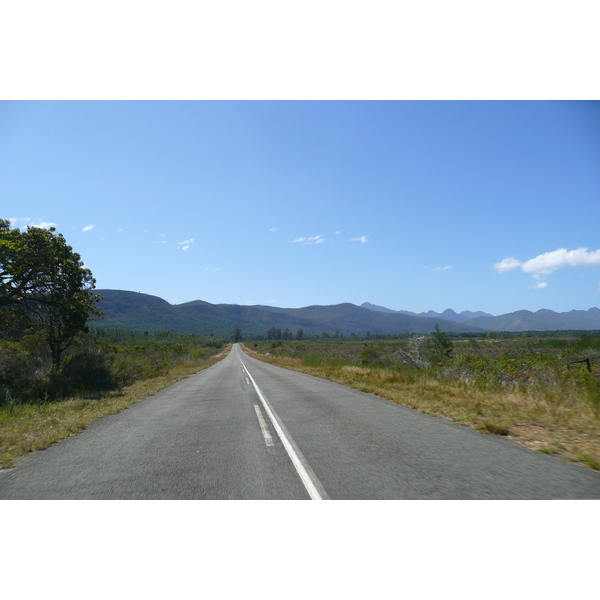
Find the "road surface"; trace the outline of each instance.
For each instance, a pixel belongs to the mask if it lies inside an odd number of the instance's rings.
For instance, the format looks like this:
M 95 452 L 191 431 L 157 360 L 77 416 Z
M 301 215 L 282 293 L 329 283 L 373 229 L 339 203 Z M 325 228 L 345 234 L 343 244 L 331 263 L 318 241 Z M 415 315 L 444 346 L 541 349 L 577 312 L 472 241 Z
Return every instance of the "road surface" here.
M 118 413 L 96 421 L 79 435 L 62 441 L 43 451 L 30 454 L 16 468 L 0 471 L 0 499 L 444 499 L 539 499 L 600 498 L 600 474 L 576 465 L 523 448 L 507 440 L 483 434 L 340 385 L 266 364 L 244 354 L 236 343 L 224 360 Z

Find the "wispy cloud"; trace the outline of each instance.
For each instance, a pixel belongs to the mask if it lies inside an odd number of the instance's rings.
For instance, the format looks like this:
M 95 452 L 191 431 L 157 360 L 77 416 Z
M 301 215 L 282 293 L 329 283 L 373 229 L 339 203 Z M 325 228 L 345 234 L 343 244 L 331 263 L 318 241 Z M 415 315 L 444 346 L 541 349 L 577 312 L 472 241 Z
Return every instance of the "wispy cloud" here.
M 307 237 L 302 237 L 292 240 L 292 243 L 319 244 L 323 244 L 325 241 L 324 235 L 315 235 L 317 236 Z
M 354 242 L 358 242 L 362 244 L 366 243 L 368 241 L 368 237 L 369 236 L 365 235 L 364 236 L 356 238 L 352 238 L 348 241 Z
M 29 226 L 39 228 L 47 229 L 51 227 L 57 227 L 57 223 L 50 222 L 43 220 L 43 216 L 42 219 L 38 221 L 33 221 L 29 218 L 23 219 L 27 224 Z
M 279 227 L 273 227 L 268 231 L 273 232 L 277 232 L 279 229 Z
M 90 224 L 82 229 L 84 232 L 92 230 L 95 226 L 92 224 Z
M 178 245 L 179 248 L 184 251 L 187 251 L 194 242 L 194 238 L 189 238 L 191 239 L 181 242 L 179 242 Z
M 446 271 L 451 269 L 454 267 L 450 266 L 446 266 L 444 267 L 438 267 L 433 269 L 433 271 L 440 272 Z
M 48 229 L 52 227 L 56 227 L 57 225 L 56 223 L 43 221 L 38 223 L 32 224 L 33 227 Z
M 531 286 L 529 286 L 531 290 L 532 289 L 543 289 L 547 287 L 549 283 L 545 282 L 539 282 Z

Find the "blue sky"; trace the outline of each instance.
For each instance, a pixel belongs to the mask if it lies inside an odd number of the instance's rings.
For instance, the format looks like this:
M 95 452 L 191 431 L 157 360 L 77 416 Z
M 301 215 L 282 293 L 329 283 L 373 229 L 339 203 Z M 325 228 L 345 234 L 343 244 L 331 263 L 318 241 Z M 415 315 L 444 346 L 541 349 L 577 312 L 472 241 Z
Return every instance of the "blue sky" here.
M 214 303 L 265 304 L 287 307 L 367 301 L 392 308 L 415 311 L 478 310 L 499 314 L 521 309 L 567 311 L 600 305 L 600 102 L 544 101 L 195 101 L 33 102 L 5 101 L 0 103 L 0 217 L 14 219 L 13 227 L 54 224 L 97 277 L 97 287 L 138 291 L 159 296 L 174 304 L 199 299 Z

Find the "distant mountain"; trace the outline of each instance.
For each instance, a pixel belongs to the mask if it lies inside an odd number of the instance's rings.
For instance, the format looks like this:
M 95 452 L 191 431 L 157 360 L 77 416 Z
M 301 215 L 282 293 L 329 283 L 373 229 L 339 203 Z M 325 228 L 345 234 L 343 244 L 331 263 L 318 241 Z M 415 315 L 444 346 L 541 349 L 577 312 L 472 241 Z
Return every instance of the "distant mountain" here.
M 198 300 L 178 305 L 172 305 L 159 297 L 128 291 L 102 289 L 95 292 L 104 298 L 99 302 L 99 309 L 105 313 L 104 319 L 94 324 L 101 328 L 116 328 L 147 331 L 169 330 L 175 332 L 186 332 L 207 335 L 211 333 L 220 337 L 229 336 L 234 326 L 239 325 L 244 335 L 264 335 L 270 327 L 287 328 L 295 335 L 298 328 L 302 327 L 307 335 L 320 334 L 327 330 L 331 335 L 337 330 L 346 336 L 352 333 L 362 336 L 368 332 L 375 334 L 429 333 L 437 323 L 446 332 L 486 331 L 475 325 L 464 325 L 453 321 L 400 314 L 385 314 L 348 303 L 330 306 L 312 306 L 296 309 L 289 309 L 258 305 L 252 306 L 225 304 L 213 305 L 204 301 Z
M 490 330 L 501 331 L 533 331 L 556 330 L 600 330 L 600 309 L 593 307 L 586 311 L 580 310 L 575 310 L 559 313 L 546 309 L 542 309 L 535 312 L 523 310 L 496 316 L 474 318 L 464 322 L 463 325 L 472 325 Z
M 451 309 L 446 309 L 442 314 L 431 310 L 427 312 L 415 313 L 408 311 L 399 310 L 399 311 L 392 310 L 385 307 L 372 304 L 368 302 L 364 302 L 361 306 L 370 310 L 387 313 L 392 313 L 403 314 L 422 317 L 443 319 L 461 323 L 477 317 L 492 316 L 491 314 L 480 311 L 475 312 L 469 311 L 465 311 L 458 313 Z
M 372 304 L 368 302 L 364 302 L 361 307 L 371 310 L 386 313 L 399 313 L 411 315 L 416 317 L 416 313 L 405 311 L 396 311 L 385 307 Z
M 600 308 L 591 308 L 586 311 L 576 310 L 560 313 L 545 309 L 534 312 L 524 310 L 494 317 L 486 313 L 465 311 L 459 315 L 449 308 L 442 313 L 429 312 L 416 314 L 405 311 L 395 311 L 367 303 L 359 307 L 349 303 L 327 306 L 311 306 L 295 309 L 256 305 L 213 304 L 200 300 L 174 305 L 156 296 L 129 291 L 102 289 L 95 292 L 103 297 L 98 307 L 106 316 L 94 325 L 103 328 L 114 328 L 145 331 L 169 330 L 175 332 L 228 337 L 235 325 L 239 325 L 246 336 L 264 335 L 270 327 L 288 329 L 295 335 L 298 328 L 302 327 L 307 335 L 320 334 L 327 330 L 331 335 L 337 330 L 346 336 L 352 333 L 362 336 L 368 332 L 376 334 L 429 333 L 437 323 L 445 332 L 457 332 L 569 330 L 600 330 Z

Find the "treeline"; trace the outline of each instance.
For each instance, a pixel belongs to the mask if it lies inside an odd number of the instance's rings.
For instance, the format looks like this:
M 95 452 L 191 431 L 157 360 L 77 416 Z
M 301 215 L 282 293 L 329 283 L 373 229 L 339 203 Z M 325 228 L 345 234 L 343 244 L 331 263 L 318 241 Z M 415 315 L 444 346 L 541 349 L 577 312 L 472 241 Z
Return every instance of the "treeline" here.
M 319 332 L 299 328 L 295 334 L 288 328 L 283 329 L 272 326 L 264 335 L 245 335 L 243 339 L 261 341 L 283 341 L 316 339 L 349 340 L 405 340 L 417 336 L 428 335 L 423 333 L 396 333 L 384 334 L 367 332 L 359 334 L 353 333 L 345 334 L 338 329 L 333 332 L 326 330 Z M 600 337 L 600 330 L 550 330 L 548 331 L 533 331 L 517 332 L 509 331 L 467 332 L 446 332 L 447 336 L 454 339 L 491 339 L 534 338 L 563 338 Z
M 80 333 L 65 352 L 59 368 L 54 367 L 43 336 L 39 333 L 27 335 L 17 341 L 0 339 L 0 406 L 28 402 L 45 402 L 80 394 L 93 395 L 121 388 L 138 380 L 159 376 L 175 365 L 201 361 L 213 357 L 223 347 L 224 341 L 217 338 L 167 332 L 152 333 L 117 330 L 96 330 Z
M 197 345 L 204 347 L 213 347 L 219 349 L 223 346 L 224 340 L 216 337 L 212 334 L 208 335 L 200 335 L 193 333 L 179 333 L 168 331 L 161 331 L 155 332 L 131 330 L 100 328 L 95 328 L 93 331 L 97 339 L 101 342 L 105 342 L 111 344 L 136 344 L 152 342 L 161 344 L 182 343 Z

